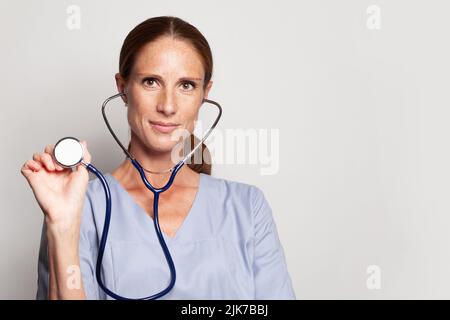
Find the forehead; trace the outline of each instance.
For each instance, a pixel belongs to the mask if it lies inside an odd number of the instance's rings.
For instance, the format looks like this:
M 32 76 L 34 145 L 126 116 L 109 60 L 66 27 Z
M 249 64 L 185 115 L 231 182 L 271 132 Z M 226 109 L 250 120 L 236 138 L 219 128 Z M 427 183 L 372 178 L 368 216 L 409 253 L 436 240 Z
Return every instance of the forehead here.
M 157 73 L 162 75 L 170 73 L 182 76 L 190 76 L 203 77 L 204 70 L 201 57 L 190 43 L 170 37 L 162 37 L 145 45 L 140 49 L 135 58 L 135 62 L 133 68 L 133 72 L 138 73 Z

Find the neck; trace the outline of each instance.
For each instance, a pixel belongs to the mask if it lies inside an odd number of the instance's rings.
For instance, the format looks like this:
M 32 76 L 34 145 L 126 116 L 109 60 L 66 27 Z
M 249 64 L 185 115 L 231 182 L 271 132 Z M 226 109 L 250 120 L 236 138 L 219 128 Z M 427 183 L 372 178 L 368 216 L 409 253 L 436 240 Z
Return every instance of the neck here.
M 134 139 L 129 150 L 132 155 L 143 168 L 155 172 L 167 171 L 177 165 L 172 160 L 170 152 L 159 153 L 148 149 L 140 145 L 139 139 Z M 112 173 L 116 178 L 121 181 L 131 189 L 136 188 L 142 188 L 143 186 L 140 174 L 128 158 Z M 192 179 L 197 173 L 191 169 L 185 164 L 178 171 L 173 182 L 172 186 L 181 185 L 189 185 L 192 183 Z M 148 181 L 156 188 L 161 188 L 168 182 L 172 172 L 169 172 L 161 174 L 150 173 L 143 170 Z M 181 157 L 177 160 L 180 161 Z

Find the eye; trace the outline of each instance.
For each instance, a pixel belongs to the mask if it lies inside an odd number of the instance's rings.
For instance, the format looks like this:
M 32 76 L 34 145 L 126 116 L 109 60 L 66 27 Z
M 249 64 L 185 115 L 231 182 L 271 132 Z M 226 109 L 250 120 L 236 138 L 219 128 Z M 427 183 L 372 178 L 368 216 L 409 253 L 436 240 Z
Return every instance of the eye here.
M 147 77 L 149 78 L 144 78 L 142 82 L 145 85 L 149 87 L 153 87 L 156 83 L 156 79 L 154 78 L 153 78 Z
M 196 84 L 194 82 L 188 81 L 184 81 L 182 85 L 183 89 L 185 89 L 187 91 L 194 90 L 196 88 Z M 193 87 L 192 88 L 192 89 L 189 88 Z

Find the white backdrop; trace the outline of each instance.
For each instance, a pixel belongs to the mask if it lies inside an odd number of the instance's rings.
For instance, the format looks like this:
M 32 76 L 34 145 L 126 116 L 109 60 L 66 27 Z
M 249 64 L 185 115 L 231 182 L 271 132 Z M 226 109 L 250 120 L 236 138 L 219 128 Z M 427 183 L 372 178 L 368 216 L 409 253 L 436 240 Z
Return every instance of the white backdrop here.
M 256 162 L 214 164 L 213 175 L 259 186 L 271 204 L 295 289 L 297 298 L 358 298 L 449 298 L 450 268 L 450 199 L 450 153 L 445 146 L 450 133 L 449 64 L 450 48 L 447 38 L 450 25 L 448 1 L 365 0 L 343 1 L 105 1 L 0 1 L 1 118 L 0 131 L 3 150 L 1 160 L 0 287 L 0 299 L 33 299 L 35 295 L 37 262 L 42 215 L 30 189 L 20 172 L 21 165 L 45 146 L 69 135 L 87 140 L 95 167 L 110 173 L 124 158 L 103 124 L 100 108 L 103 99 L 116 92 L 114 74 L 117 70 L 120 47 L 127 33 L 142 20 L 158 15 L 175 15 L 195 25 L 209 41 L 214 57 L 213 87 L 209 97 L 221 103 L 225 111 L 217 130 L 239 129 L 279 133 L 279 152 L 273 149 L 273 164 L 278 161 L 278 169 L 271 175 L 262 175 L 263 157 Z M 74 29 L 72 5 L 80 10 L 80 29 Z

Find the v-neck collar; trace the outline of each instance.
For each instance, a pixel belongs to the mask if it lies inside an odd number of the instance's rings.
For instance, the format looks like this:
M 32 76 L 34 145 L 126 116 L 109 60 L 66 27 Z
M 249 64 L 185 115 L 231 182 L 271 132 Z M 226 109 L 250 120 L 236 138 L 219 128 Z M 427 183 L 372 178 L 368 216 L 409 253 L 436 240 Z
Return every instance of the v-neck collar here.
M 169 236 L 165 232 L 161 230 L 161 234 L 162 233 L 166 242 L 173 242 L 180 238 L 180 233 L 182 233 L 184 229 L 186 229 L 189 222 L 194 218 L 190 217 L 197 211 L 196 208 L 198 207 L 200 200 L 199 201 L 204 185 L 204 173 L 199 173 L 199 184 L 194 200 L 188 213 L 180 226 L 173 237 Z M 145 209 L 141 207 L 115 177 L 111 173 L 106 173 L 105 176 L 109 177 L 112 182 L 118 187 L 121 193 L 125 194 L 126 198 L 140 211 L 138 215 L 143 217 L 144 221 L 149 222 L 154 230 L 154 220 L 148 213 Z M 149 189 L 148 192 L 152 192 Z M 155 231 L 155 237 L 156 235 L 156 229 Z

